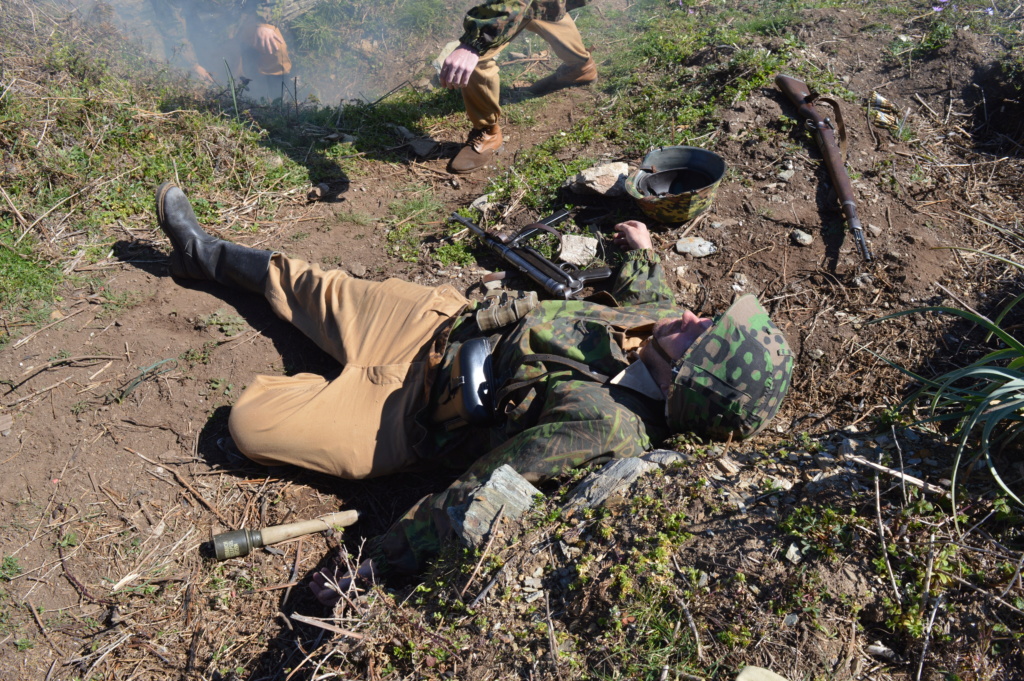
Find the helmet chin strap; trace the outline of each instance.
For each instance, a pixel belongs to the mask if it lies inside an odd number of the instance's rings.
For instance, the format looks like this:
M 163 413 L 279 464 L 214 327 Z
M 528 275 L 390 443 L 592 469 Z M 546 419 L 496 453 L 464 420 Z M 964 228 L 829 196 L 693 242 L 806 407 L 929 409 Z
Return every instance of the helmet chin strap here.
M 666 362 L 670 368 L 674 380 L 680 369 L 676 366 L 678 359 L 673 359 L 659 342 L 657 338 L 652 334 L 649 338 L 649 342 L 652 347 Z

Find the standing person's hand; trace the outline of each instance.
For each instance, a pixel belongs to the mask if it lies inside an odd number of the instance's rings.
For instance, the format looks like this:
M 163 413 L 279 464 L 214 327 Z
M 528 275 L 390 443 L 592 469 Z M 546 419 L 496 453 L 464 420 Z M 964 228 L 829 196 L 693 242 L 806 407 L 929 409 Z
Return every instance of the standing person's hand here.
M 208 71 L 204 67 L 197 63 L 192 66 L 192 71 L 199 79 L 205 83 L 211 84 L 215 83 L 214 79 Z
M 462 89 L 468 85 L 470 78 L 478 63 L 480 58 L 478 54 L 464 45 L 460 45 L 446 58 L 439 75 L 441 85 L 449 89 Z
M 267 24 L 262 24 L 256 29 L 255 40 L 256 45 L 260 51 L 269 54 L 274 54 L 285 46 L 280 34 L 274 26 Z
M 614 227 L 617 233 L 613 239 L 613 243 L 628 250 L 647 249 L 653 249 L 652 241 L 647 227 L 644 223 L 634 220 L 630 220 L 618 224 Z

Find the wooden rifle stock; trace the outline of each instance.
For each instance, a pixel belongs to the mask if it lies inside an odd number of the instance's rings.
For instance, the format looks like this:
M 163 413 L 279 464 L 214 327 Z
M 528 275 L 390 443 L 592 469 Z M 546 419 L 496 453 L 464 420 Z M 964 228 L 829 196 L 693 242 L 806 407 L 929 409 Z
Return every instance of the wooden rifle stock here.
M 800 114 L 805 120 L 806 127 L 813 133 L 822 153 L 826 168 L 835 188 L 848 225 L 861 255 L 866 262 L 871 262 L 873 258 L 865 238 L 862 226 L 857 213 L 852 185 L 843 160 L 843 154 L 836 140 L 835 127 L 829 118 L 822 117 L 814 105 L 818 95 L 809 91 L 806 83 L 791 77 L 779 74 L 775 79 L 776 84 L 797 108 Z M 845 142 L 845 131 L 837 103 L 832 100 L 822 100 L 832 104 L 837 120 L 841 137 Z

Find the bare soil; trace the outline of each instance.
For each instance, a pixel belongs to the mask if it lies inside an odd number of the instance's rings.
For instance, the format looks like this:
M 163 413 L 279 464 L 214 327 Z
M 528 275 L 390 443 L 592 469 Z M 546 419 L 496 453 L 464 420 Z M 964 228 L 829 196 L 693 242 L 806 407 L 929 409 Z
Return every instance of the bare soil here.
M 691 537 L 673 557 L 673 578 L 689 603 L 706 668 L 725 679 L 744 664 L 760 664 L 790 678 L 1021 678 L 1020 543 L 989 543 L 985 529 L 954 537 L 950 522 L 900 529 L 900 515 L 915 499 L 896 479 L 882 476 L 877 498 L 874 472 L 842 460 L 856 449 L 872 461 L 899 454 L 918 477 L 942 486 L 951 476 L 950 446 L 902 428 L 864 435 L 906 392 L 907 380 L 880 356 L 929 375 L 977 355 L 983 336 L 942 317 L 924 314 L 868 325 L 889 312 L 930 304 L 970 305 L 985 313 L 1019 288 L 1012 270 L 960 248 L 979 248 L 1016 256 L 1016 245 L 984 223 L 1019 227 L 1024 109 L 999 86 L 993 66 L 999 47 L 990 37 L 961 30 L 936 56 L 906 66 L 884 59 L 893 33 L 864 31 L 876 18 L 851 10 L 828 10 L 803 25 L 804 59 L 842 74 L 846 88 L 862 99 L 877 91 L 907 112 L 910 139 L 869 123 L 862 101 L 844 104 L 850 169 L 875 263 L 863 263 L 851 242 L 816 150 L 782 118 L 797 115 L 781 93 L 768 87 L 723 112 L 721 126 L 708 142 L 732 169 L 709 214 L 690 225 L 656 227 L 656 244 L 682 304 L 704 315 L 720 311 L 737 291 L 757 292 L 787 336 L 798 358 L 792 392 L 769 433 L 744 446 L 690 451 L 694 463 L 639 484 L 630 496 L 658 498 L 671 513 L 685 513 Z M 497 594 L 477 605 L 481 617 L 446 620 L 460 636 L 442 630 L 411 586 L 392 585 L 340 612 L 336 625 L 362 633 L 349 638 L 291 621 L 287 615 L 324 616 L 303 585 L 325 553 L 317 535 L 219 565 L 199 553 L 212 532 L 302 519 L 343 508 L 359 508 L 364 516 L 346 543 L 377 534 L 421 495 L 445 486 L 445 473 L 351 484 L 292 469 L 268 469 L 246 462 L 227 442 L 226 418 L 232 403 L 256 374 L 338 371 L 333 362 L 255 298 L 167 276 L 167 242 L 151 220 L 129 225 L 111 258 L 91 267 L 106 280 L 100 292 L 67 291 L 51 323 L 9 344 L 0 355 L 4 413 L 14 419 L 0 438 L 0 542 L 23 570 L 5 585 L 0 677 L 15 679 L 318 678 L 330 668 L 345 678 L 572 678 L 629 673 L 607 667 L 610 652 L 644 625 L 617 609 L 623 586 L 612 569 L 663 529 L 663 521 L 623 504 L 611 509 L 609 538 L 580 521 L 576 545 L 542 523 L 530 540 L 492 547 L 512 568 L 496 578 L 511 592 L 540 567 L 548 591 L 539 610 Z M 482 194 L 489 171 L 454 179 L 444 169 L 464 130 L 434 131 L 445 145 L 437 157 L 384 167 L 378 176 L 354 178 L 333 202 L 283 204 L 275 224 L 248 241 L 375 280 L 396 276 L 430 285 L 448 280 L 475 296 L 482 269 L 403 262 L 389 254 L 383 226 L 348 221 L 346 214 L 380 215 L 411 183 L 428 184 L 454 210 Z M 874 519 L 876 500 L 889 542 L 951 542 L 963 547 L 973 578 L 951 568 L 946 597 L 927 636 L 909 637 L 888 621 L 883 601 L 899 597 L 873 560 L 881 555 Z M 603 102 L 604 92 L 597 87 L 549 94 L 534 126 L 509 125 L 499 167 Z M 795 540 L 778 522 L 805 505 L 860 513 L 836 557 L 812 547 L 798 564 L 784 558 Z M 552 664 L 547 629 L 527 626 L 538 621 L 573 637 L 584 669 Z M 696 261 L 673 252 L 682 233 L 715 242 L 718 254 Z M 580 553 L 549 547 L 553 535 L 593 556 L 585 586 L 571 585 L 580 574 Z M 426 579 L 449 578 L 450 597 L 468 578 L 455 558 Z M 981 498 L 965 512 L 980 521 L 993 507 Z M 640 216 L 624 198 L 614 206 L 616 217 Z M 637 164 L 608 146 L 588 153 Z M 792 243 L 797 227 L 815 237 L 807 248 Z M 521 211 L 507 216 L 511 226 L 541 217 Z M 675 628 L 680 641 L 692 634 L 682 616 Z M 469 584 L 467 601 L 495 576 Z M 682 664 L 660 678 L 681 678 Z M 868 650 L 879 641 L 891 656 Z

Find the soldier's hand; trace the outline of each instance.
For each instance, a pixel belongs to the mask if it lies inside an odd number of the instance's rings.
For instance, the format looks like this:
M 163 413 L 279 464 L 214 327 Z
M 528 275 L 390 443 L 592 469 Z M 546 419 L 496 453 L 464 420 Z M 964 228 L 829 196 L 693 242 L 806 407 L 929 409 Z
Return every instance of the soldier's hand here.
M 328 607 L 332 607 L 341 599 L 341 594 L 351 587 L 353 580 L 359 581 L 364 580 L 372 583 L 376 574 L 372 559 L 366 559 L 357 568 L 354 575 L 349 573 L 339 574 L 338 566 L 334 565 L 323 568 L 314 574 L 309 586 L 310 590 L 320 603 Z
M 653 249 L 651 237 L 647 227 L 644 223 L 634 220 L 630 220 L 617 224 L 614 229 L 617 233 L 613 239 L 613 243 L 628 250 L 647 249 Z
M 276 28 L 268 24 L 262 24 L 256 29 L 255 40 L 256 47 L 261 51 L 268 54 L 274 54 L 284 47 L 285 44 Z
M 441 85 L 449 89 L 461 89 L 467 86 L 471 76 L 479 61 L 479 55 L 471 49 L 461 44 L 446 58 L 439 75 Z
M 214 79 L 211 75 L 205 68 L 198 64 L 194 64 L 192 68 L 193 73 L 203 82 L 211 84 L 215 83 Z

